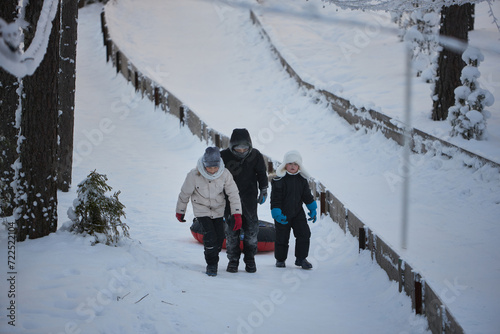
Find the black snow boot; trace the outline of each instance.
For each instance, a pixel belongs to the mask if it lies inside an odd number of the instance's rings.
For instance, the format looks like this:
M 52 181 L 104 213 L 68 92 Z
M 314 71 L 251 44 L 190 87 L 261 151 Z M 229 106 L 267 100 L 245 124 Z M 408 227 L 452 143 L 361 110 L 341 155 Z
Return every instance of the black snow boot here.
M 285 261 L 276 261 L 276 267 L 281 268 L 285 268 L 286 266 Z
M 245 270 L 250 273 L 255 273 L 257 270 L 256 266 L 255 261 L 254 259 L 249 259 L 244 262 L 246 263 Z
M 207 265 L 206 270 L 206 274 L 209 276 L 217 276 L 217 272 L 218 268 L 217 269 L 217 264 L 213 264 L 211 265 Z
M 232 273 L 236 273 L 238 272 L 238 268 L 239 264 L 238 261 L 229 261 L 226 271 Z
M 297 259 L 295 262 L 295 265 L 298 266 L 302 267 L 302 269 L 312 269 L 313 265 L 306 260 L 307 259 L 303 259 L 301 260 Z

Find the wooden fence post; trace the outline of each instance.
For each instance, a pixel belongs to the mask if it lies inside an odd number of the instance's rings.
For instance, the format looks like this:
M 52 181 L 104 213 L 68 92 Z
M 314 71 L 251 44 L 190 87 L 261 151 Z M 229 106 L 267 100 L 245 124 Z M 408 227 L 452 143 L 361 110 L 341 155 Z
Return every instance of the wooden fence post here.
M 418 276 L 418 273 L 415 277 L 414 289 L 415 293 L 415 313 L 418 314 L 423 314 L 422 295 L 422 285 L 419 274 Z
M 359 237 L 358 235 L 359 241 L 359 251 L 366 249 L 366 231 L 364 227 L 360 227 L 359 230 Z
M 179 108 L 179 115 L 180 123 L 183 125 L 185 125 L 185 113 L 184 108 L 185 107 L 181 106 Z
M 122 52 L 118 51 L 116 53 L 116 72 L 118 73 L 120 72 L 121 64 L 121 53 Z
M 112 42 L 109 38 L 106 42 L 106 62 L 109 62 L 112 57 Z
M 135 91 L 137 92 L 139 89 L 139 76 L 137 71 L 135 71 L 134 74 L 134 81 Z
M 274 166 L 272 161 L 268 161 L 268 165 L 267 170 L 268 168 L 268 173 L 271 174 L 274 172 Z
M 215 137 L 215 146 L 220 148 L 221 146 L 220 134 L 216 133 L 214 137 Z
M 326 194 L 323 190 L 320 194 L 320 211 L 321 215 L 326 215 L 327 211 L 326 198 Z
M 159 89 L 160 88 L 156 87 L 154 89 L 154 100 L 155 110 L 158 107 L 159 103 Z
M 398 263 L 399 281 L 398 279 L 399 285 L 399 290 L 400 294 L 403 290 L 405 277 L 404 267 L 403 264 L 403 260 L 400 258 L 398 259 Z
M 106 45 L 106 42 L 108 37 L 108 33 L 107 29 L 105 15 L 103 10 L 101 13 L 101 27 L 103 35 L 103 45 Z

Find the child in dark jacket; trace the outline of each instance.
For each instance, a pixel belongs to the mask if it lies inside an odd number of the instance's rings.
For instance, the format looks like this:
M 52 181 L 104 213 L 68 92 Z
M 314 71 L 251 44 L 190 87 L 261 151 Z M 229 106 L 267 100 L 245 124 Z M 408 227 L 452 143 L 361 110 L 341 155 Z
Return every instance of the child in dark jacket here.
M 285 154 L 283 162 L 278 168 L 276 172 L 277 176 L 272 180 L 271 203 L 271 214 L 275 221 L 276 234 L 275 249 L 276 266 L 282 268 L 286 266 L 285 262 L 288 253 L 290 233 L 292 228 L 296 239 L 295 254 L 296 259 L 295 264 L 305 269 L 311 269 L 313 265 L 306 260 L 309 252 L 311 234 L 302 205 L 305 204 L 309 211 L 309 220 L 316 221 L 317 211 L 317 205 L 312 195 L 308 182 L 309 175 L 303 167 L 300 153 L 296 151 L 290 151 Z

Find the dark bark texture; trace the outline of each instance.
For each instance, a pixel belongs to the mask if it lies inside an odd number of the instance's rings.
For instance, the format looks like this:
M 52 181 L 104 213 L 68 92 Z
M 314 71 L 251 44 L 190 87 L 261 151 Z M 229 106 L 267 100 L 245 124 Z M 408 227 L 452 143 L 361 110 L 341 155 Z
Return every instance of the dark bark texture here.
M 455 104 L 454 89 L 461 85 L 460 76 L 465 63 L 461 58 L 461 54 L 445 48 L 439 54 L 437 74 L 438 79 L 435 84 L 432 120 L 445 120 L 448 116 L 448 109 Z M 472 7 L 469 3 L 461 6 L 455 5 L 448 7 L 443 7 L 441 13 L 440 35 L 452 37 L 466 42 L 468 39 L 468 32 L 472 15 Z
M 0 217 L 10 216 L 13 214 L 14 202 L 14 192 L 10 185 L 14 178 L 14 169 L 11 167 L 17 158 L 16 148 L 17 144 L 15 124 L 15 115 L 19 102 L 19 96 L 17 90 L 19 87 L 18 79 L 0 67 L 0 168 Z M 0 3 L 0 17 L 4 19 L 7 23 L 13 22 L 17 17 L 16 12 L 17 0 L 5 0 Z
M 76 76 L 77 29 L 78 7 L 78 1 L 62 1 L 61 14 L 60 64 L 59 79 L 59 121 L 58 125 L 59 141 L 57 159 L 58 157 L 58 189 L 67 192 L 71 184 L 72 177 L 73 144 L 74 122 L 75 90 Z
M 23 82 L 22 115 L 21 120 L 21 133 L 24 138 L 21 145 L 20 159 L 22 164 L 18 185 L 16 216 L 16 221 L 18 228 L 18 241 L 43 237 L 57 230 L 57 176 L 56 163 L 58 108 L 59 35 L 60 25 L 60 13 L 59 8 L 53 23 L 48 48 L 43 60 L 33 75 L 24 77 Z M 34 36 L 36 24 L 41 12 L 43 1 L 30 1 L 26 9 L 26 20 L 31 26 L 27 31 L 25 41 L 29 43 Z

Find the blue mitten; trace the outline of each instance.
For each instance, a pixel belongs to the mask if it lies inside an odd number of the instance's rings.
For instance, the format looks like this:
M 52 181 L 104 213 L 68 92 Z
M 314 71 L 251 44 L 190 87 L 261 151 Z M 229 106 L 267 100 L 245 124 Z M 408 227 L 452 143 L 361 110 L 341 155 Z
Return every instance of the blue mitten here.
M 279 223 L 283 224 L 287 224 L 287 218 L 284 214 L 283 216 L 281 209 L 277 208 L 273 208 L 271 211 L 272 217 Z
M 306 206 L 310 212 L 308 214 L 310 218 L 307 220 L 311 221 L 311 219 L 313 223 L 315 223 L 317 219 L 317 205 L 316 201 L 314 201 L 309 204 L 306 204 Z

